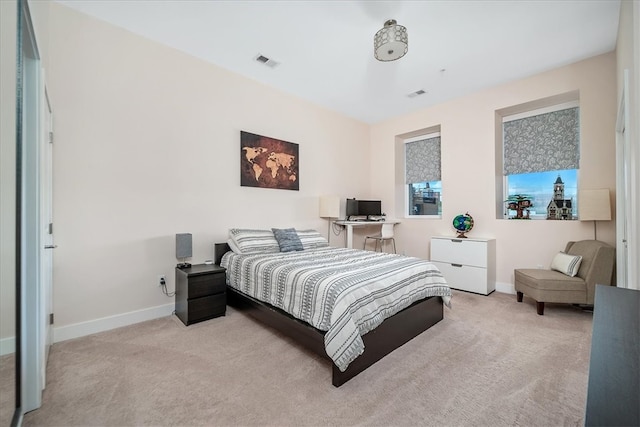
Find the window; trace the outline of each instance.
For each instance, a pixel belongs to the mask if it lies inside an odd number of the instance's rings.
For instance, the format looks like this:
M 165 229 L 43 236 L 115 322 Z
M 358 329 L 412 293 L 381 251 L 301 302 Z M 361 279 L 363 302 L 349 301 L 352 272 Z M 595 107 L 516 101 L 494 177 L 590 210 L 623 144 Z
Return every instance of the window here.
M 441 155 L 440 138 L 440 133 L 436 132 L 405 140 L 405 176 L 406 194 L 405 203 L 407 216 L 441 217 L 442 211 Z
M 503 143 L 504 211 L 505 217 L 512 219 L 555 219 L 568 220 L 577 219 L 577 177 L 579 165 L 579 109 L 576 102 L 569 104 L 503 117 Z
M 577 169 L 569 169 L 511 175 L 507 177 L 507 194 L 505 207 L 509 218 L 518 218 L 518 196 L 523 200 L 529 200 L 529 206 L 521 206 L 526 203 L 520 202 L 521 217 L 535 219 L 547 219 L 547 215 L 553 219 L 577 219 Z M 556 195 L 558 200 L 569 201 L 561 204 L 555 200 Z M 526 195 L 528 199 L 521 197 Z

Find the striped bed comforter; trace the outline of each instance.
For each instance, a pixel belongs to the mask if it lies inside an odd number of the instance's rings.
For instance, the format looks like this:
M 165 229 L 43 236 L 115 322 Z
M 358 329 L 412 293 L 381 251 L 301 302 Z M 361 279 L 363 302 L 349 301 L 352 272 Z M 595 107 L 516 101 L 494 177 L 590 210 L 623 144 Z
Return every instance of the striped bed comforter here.
M 281 309 L 321 330 L 326 332 L 324 339 L 327 353 L 342 372 L 346 370 L 349 364 L 364 351 L 363 335 L 380 325 L 384 320 L 419 300 L 433 296 L 441 296 L 445 304 L 449 306 L 451 291 L 439 270 L 429 262 L 416 258 L 392 254 L 341 248 L 317 248 L 319 249 L 282 253 L 238 254 L 229 251 L 223 256 L 221 265 L 227 269 L 227 284 L 243 293 Z

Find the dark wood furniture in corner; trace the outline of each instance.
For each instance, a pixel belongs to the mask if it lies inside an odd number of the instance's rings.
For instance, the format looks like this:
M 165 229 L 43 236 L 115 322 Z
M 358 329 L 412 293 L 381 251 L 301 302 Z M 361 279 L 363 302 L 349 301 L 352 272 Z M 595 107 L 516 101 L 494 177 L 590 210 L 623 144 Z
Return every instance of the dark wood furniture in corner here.
M 218 265 L 197 264 L 187 268 L 176 268 L 176 279 L 175 312 L 178 318 L 186 325 L 225 315 L 226 309 L 226 270 Z
M 597 285 L 595 292 L 593 328 L 588 384 L 585 426 L 640 426 L 640 291 L 609 286 Z
M 330 361 L 332 365 L 332 384 L 337 388 L 397 348 L 409 341 L 443 319 L 443 303 L 441 297 L 431 297 L 417 302 L 387 319 L 375 329 L 362 336 L 365 347 L 364 353 L 355 359 L 344 372 L 340 371 L 327 354 L 324 345 L 324 337 L 325 333 L 275 307 L 255 299 L 228 286 L 227 291 L 230 305 L 245 312 L 256 319 L 290 337 L 303 346 L 322 357 Z M 230 250 L 229 246 L 225 243 L 215 243 L 215 262 L 219 264 L 224 254 Z

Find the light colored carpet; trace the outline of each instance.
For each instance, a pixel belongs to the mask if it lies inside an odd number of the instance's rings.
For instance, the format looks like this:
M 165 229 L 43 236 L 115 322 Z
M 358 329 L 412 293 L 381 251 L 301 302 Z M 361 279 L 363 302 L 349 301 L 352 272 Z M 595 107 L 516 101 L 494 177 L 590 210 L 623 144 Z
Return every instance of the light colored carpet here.
M 586 396 L 592 321 L 592 314 L 568 305 L 547 304 L 544 316 L 538 316 L 531 299 L 517 304 L 515 295 L 494 293 L 488 297 L 455 291 L 452 309 L 445 309 L 445 319 L 341 387 L 332 387 L 329 363 L 299 347 L 290 340 L 237 311 L 229 308 L 227 316 L 186 327 L 173 316 L 56 344 L 51 348 L 43 407 L 24 416 L 24 426 L 108 425 L 113 426 L 153 425 L 280 426 L 368 425 L 391 426 L 530 426 L 583 425 Z
M 0 357 L 0 426 L 10 426 L 15 408 L 15 354 L 10 354 L 1 356 Z

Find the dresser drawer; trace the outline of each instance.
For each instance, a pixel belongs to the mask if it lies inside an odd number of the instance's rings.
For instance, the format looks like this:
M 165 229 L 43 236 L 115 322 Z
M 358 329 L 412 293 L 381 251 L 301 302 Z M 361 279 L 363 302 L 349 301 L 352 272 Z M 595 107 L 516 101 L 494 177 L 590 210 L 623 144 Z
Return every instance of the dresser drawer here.
M 191 299 L 218 293 L 226 291 L 226 277 L 224 273 L 219 273 L 217 274 L 207 274 L 189 277 L 188 286 L 188 299 Z
M 436 261 L 460 264 L 468 266 L 487 267 L 487 242 L 453 238 L 431 238 L 431 260 Z
M 495 290 L 495 282 L 489 283 L 488 278 L 487 269 L 483 268 L 458 264 L 447 263 L 431 261 L 442 273 L 448 285 L 452 288 L 480 294 L 487 295 Z
M 187 310 L 188 312 L 188 324 L 224 315 L 226 311 L 226 292 L 223 293 L 192 299 L 187 302 L 188 306 Z

